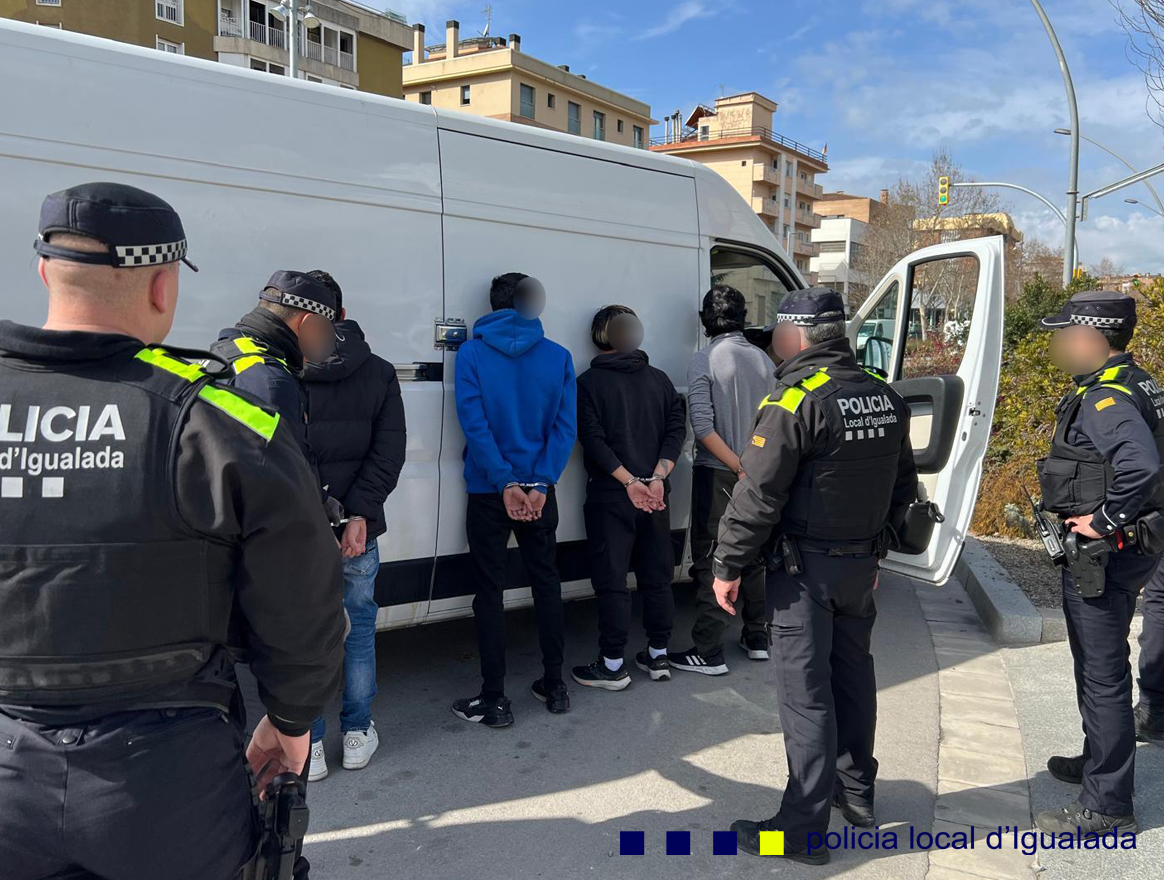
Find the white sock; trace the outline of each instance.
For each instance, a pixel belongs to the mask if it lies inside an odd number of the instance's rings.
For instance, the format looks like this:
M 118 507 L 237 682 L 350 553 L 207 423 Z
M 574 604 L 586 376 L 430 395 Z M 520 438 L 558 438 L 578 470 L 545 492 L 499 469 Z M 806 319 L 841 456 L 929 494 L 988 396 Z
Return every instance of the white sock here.
M 666 656 L 668 652 L 666 648 L 659 649 L 648 646 L 648 651 L 651 659 L 657 659 Z
M 622 658 L 616 659 L 611 659 L 603 656 L 603 661 L 607 669 L 612 672 L 617 672 L 622 668 L 623 662 Z

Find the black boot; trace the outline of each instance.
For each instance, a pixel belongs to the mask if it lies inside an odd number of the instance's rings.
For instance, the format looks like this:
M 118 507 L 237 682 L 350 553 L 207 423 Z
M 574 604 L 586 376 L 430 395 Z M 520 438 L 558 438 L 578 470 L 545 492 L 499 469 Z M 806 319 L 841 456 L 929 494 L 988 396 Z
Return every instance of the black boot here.
M 736 832 L 738 849 L 753 855 L 761 856 L 760 843 L 760 831 L 780 831 L 773 824 L 773 819 L 757 822 L 741 819 L 732 823 L 731 830 Z M 774 853 L 770 855 L 812 865 L 821 865 L 827 863 L 830 857 L 829 850 L 825 847 L 809 852 L 806 846 L 799 846 L 785 842 L 783 853 Z
M 832 805 L 840 809 L 846 821 L 851 825 L 862 828 L 869 828 L 877 825 L 872 804 L 867 806 L 859 804 L 853 801 L 844 792 L 839 792 L 834 795 Z
M 1137 737 L 1140 741 L 1164 741 L 1164 712 L 1151 710 L 1141 702 L 1134 707 L 1134 718 Z
M 1095 812 L 1082 806 L 1077 800 L 1063 808 L 1039 813 L 1035 818 L 1035 823 L 1040 830 L 1053 833 L 1066 832 L 1075 833 L 1077 829 L 1084 835 L 1104 835 L 1117 831 L 1121 834 L 1133 834 L 1139 831 L 1134 815 L 1116 816 Z
M 1047 762 L 1047 769 L 1055 779 L 1071 784 L 1082 784 L 1083 770 L 1086 760 L 1083 755 L 1073 757 L 1053 756 Z

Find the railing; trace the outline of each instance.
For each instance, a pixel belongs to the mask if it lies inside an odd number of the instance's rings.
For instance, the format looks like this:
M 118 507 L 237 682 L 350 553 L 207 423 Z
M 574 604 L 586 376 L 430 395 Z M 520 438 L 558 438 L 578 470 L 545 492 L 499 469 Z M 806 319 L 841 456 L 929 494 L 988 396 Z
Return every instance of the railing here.
M 343 69 L 354 72 L 355 68 L 354 54 L 352 53 L 345 52 L 341 50 L 339 53 L 339 66 Z
M 169 22 L 179 24 L 182 22 L 180 3 L 173 0 L 156 0 L 156 17 Z M 49 5 L 60 5 L 60 2 Z
M 762 181 L 777 186 L 781 185 L 782 178 L 779 172 L 767 164 L 755 164 L 753 167 L 753 181 Z
M 749 128 L 723 129 L 703 137 L 699 131 L 685 132 L 681 139 L 652 138 L 651 146 L 693 142 L 708 142 L 734 138 L 757 137 L 767 140 L 824 163 L 828 160 L 823 153 L 764 127 L 753 127 Z
M 821 221 L 820 216 L 811 211 L 804 211 L 797 208 L 796 215 L 796 222 L 815 228 L 819 228 Z
M 248 38 L 253 41 L 282 49 L 286 49 L 286 32 L 282 26 L 269 26 L 261 22 L 247 20 L 245 26 L 239 19 L 223 15 L 219 20 L 218 35 L 225 37 Z M 355 71 L 355 61 L 353 53 L 341 51 L 337 47 L 329 46 L 309 40 L 301 26 L 299 45 L 301 55 L 305 58 L 339 67 L 349 71 Z
M 798 191 L 815 199 L 820 199 L 823 195 L 823 188 L 821 185 L 808 182 L 798 177 L 796 186 Z
M 753 211 L 762 216 L 779 216 L 779 205 L 771 198 L 755 196 L 751 198 L 751 203 Z
M 230 16 L 222 15 L 219 21 L 218 36 L 233 37 L 239 38 L 243 37 L 243 27 L 241 22 L 236 18 Z

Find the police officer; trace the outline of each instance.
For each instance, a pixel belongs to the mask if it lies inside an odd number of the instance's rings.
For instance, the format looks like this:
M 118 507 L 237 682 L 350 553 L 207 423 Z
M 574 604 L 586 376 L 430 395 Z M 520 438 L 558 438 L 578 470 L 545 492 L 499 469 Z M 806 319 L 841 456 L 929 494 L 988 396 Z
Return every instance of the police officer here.
M 828 831 L 830 801 L 840 807 L 849 823 L 865 827 L 874 825 L 873 797 L 877 763 L 873 756 L 877 690 L 869 642 L 876 613 L 873 598 L 887 527 L 899 525 L 917 492 L 917 477 L 908 431 L 909 412 L 903 400 L 886 382 L 860 368 L 845 336 L 843 301 L 831 288 L 814 288 L 790 294 L 781 304 L 772 344 L 782 362 L 777 370 L 778 388 L 764 400 L 741 464 L 746 476 L 739 482 L 719 527 L 714 588 L 723 608 L 731 613 L 741 571 L 775 535 L 777 568 L 769 574 L 768 596 L 774 610 L 774 651 L 790 782 L 777 815 L 762 822 L 741 820 L 733 823 L 740 849 L 759 855 L 761 831 L 784 831 L 784 856 L 815 865 L 828 861 L 828 849 L 808 849 L 809 835 Z
M 1144 590 L 1141 609 L 1143 618 L 1140 640 L 1139 673 L 1138 682 L 1139 698 L 1134 710 L 1134 716 L 1137 738 L 1144 741 L 1164 741 L 1164 560 L 1162 560 Z
M 1133 804 L 1135 736 L 1132 706 L 1128 635 L 1138 593 L 1156 567 L 1157 557 L 1129 545 L 1127 530 L 1135 534 L 1147 517 L 1164 509 L 1164 483 L 1159 476 L 1164 443 L 1164 393 L 1126 350 L 1136 323 L 1135 300 L 1118 292 L 1090 291 L 1073 295 L 1060 314 L 1044 318 L 1040 326 L 1054 331 L 1050 352 L 1055 365 L 1074 376 L 1075 386 L 1058 405 L 1050 454 L 1038 464 L 1043 508 L 1060 516 L 1081 541 L 1102 541 L 1101 550 L 1110 550 L 1101 572 L 1102 594 L 1080 584 L 1068 568 L 1063 572 L 1063 601 L 1085 737 L 1081 756 L 1054 756 L 1047 762 L 1051 774 L 1062 780 L 1083 785 L 1079 798 L 1064 808 L 1037 814 L 1036 822 L 1043 830 L 1094 833 L 1136 831 Z
M 237 704 L 231 645 L 246 645 L 267 708 L 246 755 L 262 786 L 277 772 L 299 771 L 307 764 L 309 725 L 337 688 L 342 664 L 343 620 L 339 554 L 293 433 L 279 416 L 247 396 L 219 386 L 206 372 L 161 346 L 173 323 L 178 294 L 178 262 L 186 260 L 187 243 L 179 217 L 165 201 L 138 188 L 95 182 L 55 193 L 43 202 L 36 248 L 50 300 L 43 329 L 0 321 L 0 736 L 0 874 L 7 880 L 98 875 L 106 880 L 223 879 L 234 877 L 255 846 L 255 816 Z

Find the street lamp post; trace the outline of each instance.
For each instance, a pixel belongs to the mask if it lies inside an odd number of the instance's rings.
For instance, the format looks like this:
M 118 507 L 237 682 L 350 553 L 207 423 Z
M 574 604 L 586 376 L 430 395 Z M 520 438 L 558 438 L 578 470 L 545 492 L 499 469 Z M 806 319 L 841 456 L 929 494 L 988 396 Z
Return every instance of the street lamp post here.
M 1138 205 L 1151 211 L 1159 216 L 1164 217 L 1164 212 L 1151 207 L 1150 205 L 1145 204 L 1134 198 L 1125 198 L 1124 201 L 1129 204 L 1134 205 Z
M 279 5 L 270 9 L 271 14 L 284 21 L 287 35 L 286 41 L 289 55 L 288 73 L 292 79 L 298 78 L 299 68 L 299 35 L 298 24 L 300 20 L 300 0 L 280 0 Z M 303 24 L 309 29 L 313 29 L 319 26 L 319 20 L 315 15 L 308 0 L 306 7 L 302 13 Z
M 1067 227 L 1068 223 L 1068 216 L 1048 198 L 1035 191 L 1020 185 L 1007 182 L 992 181 L 988 182 L 969 181 L 949 183 L 950 187 L 975 187 L 979 188 L 992 187 L 1014 189 L 1025 193 L 1039 200 L 1051 210 Z M 1082 263 L 1078 242 L 1072 236 L 1073 252 L 1077 266 Z M 1067 266 L 1067 257 L 1065 252 L 1063 265 Z
M 1131 163 L 1108 147 L 1081 133 L 1081 138 L 1114 157 L 1134 173 L 1138 171 Z M 1159 209 L 1158 213 L 1164 212 L 1164 204 L 1153 186 L 1145 180 L 1144 184 L 1152 194 Z M 1061 135 L 1071 135 L 1071 130 L 1064 128 L 1056 128 L 1053 133 Z M 1126 203 L 1143 204 L 1133 200 L 1125 199 Z
M 1075 245 L 1076 231 L 1075 227 L 1078 192 L 1078 168 L 1080 130 L 1077 103 L 1072 78 L 1064 53 L 1050 21 L 1038 0 L 1031 0 L 1053 46 L 1063 77 L 1071 119 L 1068 197 L 1064 251 L 1063 283 L 1065 288 L 1070 282 L 1073 274 L 1073 267 L 1068 265 L 1068 256 L 1078 253 Z

